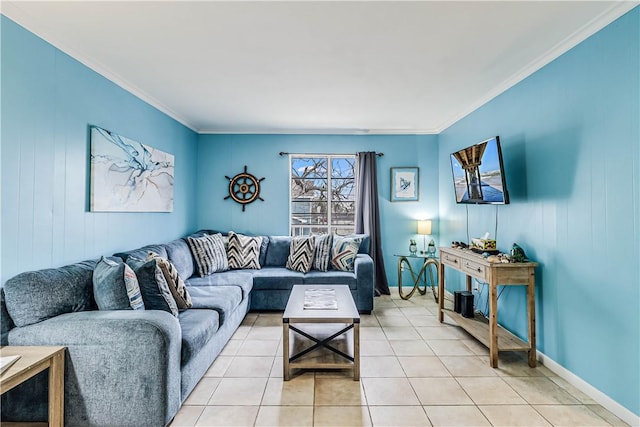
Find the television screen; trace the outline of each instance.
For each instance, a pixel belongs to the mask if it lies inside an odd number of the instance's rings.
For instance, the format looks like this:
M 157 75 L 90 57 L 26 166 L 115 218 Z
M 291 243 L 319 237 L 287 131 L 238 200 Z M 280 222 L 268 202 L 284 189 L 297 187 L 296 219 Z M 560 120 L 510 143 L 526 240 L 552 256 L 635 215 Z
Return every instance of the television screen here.
M 490 139 L 450 154 L 457 203 L 482 204 L 508 204 L 509 200 L 504 171 L 500 146 L 499 136 Z

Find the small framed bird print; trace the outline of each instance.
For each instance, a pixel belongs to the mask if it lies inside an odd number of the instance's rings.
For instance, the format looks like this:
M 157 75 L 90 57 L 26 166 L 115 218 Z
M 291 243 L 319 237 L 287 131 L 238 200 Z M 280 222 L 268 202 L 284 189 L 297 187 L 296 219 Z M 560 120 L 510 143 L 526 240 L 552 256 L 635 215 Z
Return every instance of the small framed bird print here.
M 409 201 L 419 201 L 419 167 L 391 167 L 391 195 L 390 202 Z

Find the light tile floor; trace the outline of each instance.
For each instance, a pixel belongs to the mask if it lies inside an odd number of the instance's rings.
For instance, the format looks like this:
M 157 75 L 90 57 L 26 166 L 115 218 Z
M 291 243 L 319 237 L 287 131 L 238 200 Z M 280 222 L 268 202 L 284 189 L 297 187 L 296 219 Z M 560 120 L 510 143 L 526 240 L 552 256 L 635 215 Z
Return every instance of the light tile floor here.
M 288 382 L 282 381 L 281 313 L 249 313 L 241 326 L 181 408 L 170 426 L 520 426 L 622 426 L 627 425 L 594 401 L 543 366 L 529 368 L 524 357 L 526 353 L 505 352 L 500 354 L 499 368 L 493 369 L 488 366 L 488 350 L 451 322 L 440 324 L 436 318 L 437 307 L 431 295 L 415 295 L 408 301 L 401 300 L 396 289 L 392 289 L 392 296 L 376 297 L 374 314 L 361 316 L 361 382 L 354 382 L 347 371 L 308 372 L 295 376 Z

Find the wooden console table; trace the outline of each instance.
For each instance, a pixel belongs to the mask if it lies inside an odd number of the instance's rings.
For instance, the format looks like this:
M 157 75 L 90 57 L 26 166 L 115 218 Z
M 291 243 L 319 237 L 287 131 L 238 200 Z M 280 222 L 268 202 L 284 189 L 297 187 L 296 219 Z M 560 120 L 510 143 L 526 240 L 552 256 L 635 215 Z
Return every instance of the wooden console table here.
M 19 359 L 0 376 L 0 394 L 3 394 L 48 368 L 49 372 L 49 398 L 48 423 L 49 427 L 62 427 L 64 423 L 64 373 L 65 347 L 15 346 L 0 347 L 0 356 L 9 356 L 20 355 Z
M 440 247 L 439 283 L 439 321 L 443 323 L 445 311 L 465 330 L 489 348 L 490 354 L 490 365 L 494 368 L 498 368 L 498 355 L 500 350 L 521 351 L 528 351 L 528 363 L 531 368 L 536 366 L 535 306 L 535 268 L 539 265 L 534 262 L 510 263 L 491 263 L 480 255 L 468 250 Z M 455 312 L 444 307 L 445 285 L 445 266 L 457 270 L 466 274 L 466 282 L 467 292 L 472 290 L 472 276 L 489 284 L 489 320 L 478 315 L 474 318 L 466 318 Z M 526 285 L 527 289 L 528 342 L 523 341 L 497 324 L 497 285 Z

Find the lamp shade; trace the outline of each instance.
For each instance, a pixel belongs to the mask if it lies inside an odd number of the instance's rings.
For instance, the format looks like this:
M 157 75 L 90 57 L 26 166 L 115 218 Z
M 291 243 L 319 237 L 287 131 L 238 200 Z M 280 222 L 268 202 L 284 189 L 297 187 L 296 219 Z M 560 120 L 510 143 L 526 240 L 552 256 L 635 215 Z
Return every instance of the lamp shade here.
M 432 221 L 430 220 L 419 220 L 417 223 L 417 234 L 422 235 L 430 235 L 432 232 Z

